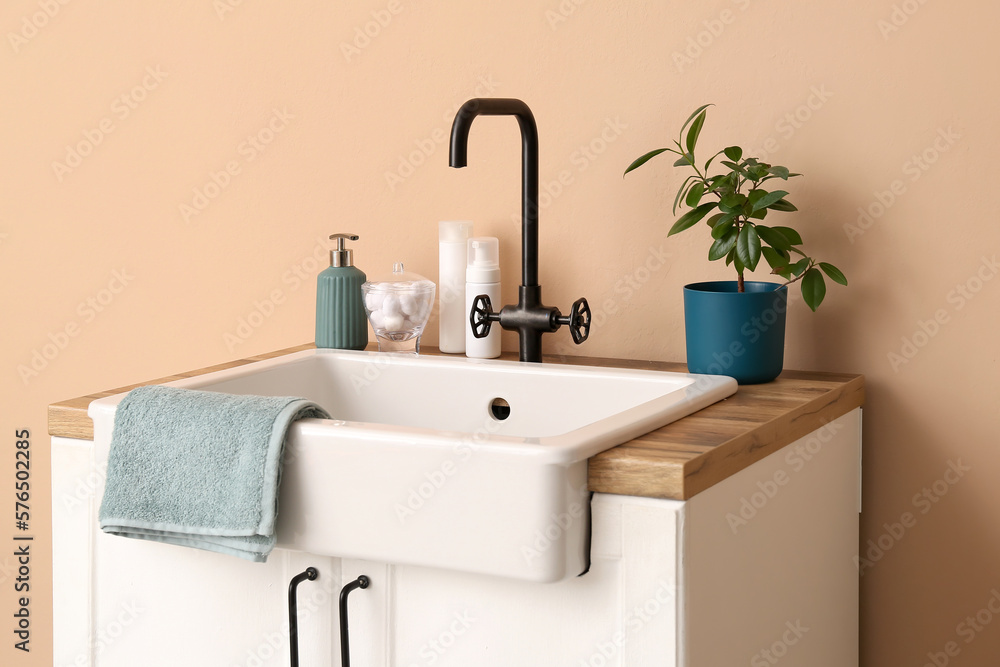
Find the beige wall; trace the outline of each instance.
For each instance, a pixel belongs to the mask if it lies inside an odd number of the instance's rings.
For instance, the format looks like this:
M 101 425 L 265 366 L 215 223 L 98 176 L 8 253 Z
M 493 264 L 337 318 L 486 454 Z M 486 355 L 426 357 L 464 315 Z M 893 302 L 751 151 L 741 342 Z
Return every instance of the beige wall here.
M 743 143 L 806 175 L 791 184 L 808 247 L 845 269 L 852 286 L 832 289 L 818 315 L 796 298 L 789 322 L 786 367 L 865 373 L 870 386 L 865 418 L 863 552 L 869 539 L 891 547 L 862 577 L 862 662 L 866 665 L 919 665 L 954 640 L 952 665 L 981 665 L 1000 654 L 1000 621 L 972 631 L 964 620 L 984 608 L 1000 583 L 1000 487 L 996 483 L 997 336 L 1000 283 L 995 277 L 1000 227 L 987 199 L 997 176 L 999 5 L 990 2 L 713 0 L 709 2 L 529 1 L 495 3 L 370 0 L 349 3 L 234 0 L 126 3 L 8 0 L 0 11 L 0 152 L 0 283 L 3 295 L 2 507 L 11 505 L 14 428 L 30 428 L 33 448 L 33 633 L 31 659 L 11 649 L 10 613 L 0 614 L 0 663 L 47 665 L 46 403 L 311 340 L 319 238 L 336 231 L 358 232 L 357 264 L 373 275 L 397 260 L 436 280 L 437 220 L 471 217 L 479 233 L 501 237 L 506 299 L 513 300 L 518 276 L 519 144 L 514 121 L 480 118 L 472 131 L 468 169 L 450 170 L 444 140 L 456 107 L 472 95 L 519 97 L 532 107 L 540 129 L 542 185 L 564 181 L 541 211 L 541 279 L 547 302 L 565 308 L 582 294 L 604 314 L 580 354 L 680 361 L 684 355 L 680 286 L 729 274 L 705 261 L 707 229 L 666 239 L 678 174 L 665 159 L 623 179 L 622 170 L 634 157 L 669 140 L 692 108 L 712 101 L 703 147 Z M 13 516 L 0 516 L 0 598 L 4 611 L 12 604 Z M 935 503 L 914 496 L 945 478 L 951 462 L 968 468 Z M 206 187 L 214 197 L 196 215 L 181 211 Z M 913 358 L 893 365 L 889 353 L 903 354 L 903 338 L 920 343 Z M 238 327 L 258 306 L 271 313 L 247 331 Z M 887 530 L 906 511 L 913 519 L 898 539 Z M 565 331 L 546 338 L 549 351 L 569 340 Z M 229 165 L 233 172 L 216 191 L 209 183 Z M 67 158 L 67 147 L 81 145 L 86 157 Z M 920 321 L 943 320 L 925 337 Z M 245 142 L 253 134 L 269 142 L 258 149 Z M 874 215 L 859 226 L 859 207 Z

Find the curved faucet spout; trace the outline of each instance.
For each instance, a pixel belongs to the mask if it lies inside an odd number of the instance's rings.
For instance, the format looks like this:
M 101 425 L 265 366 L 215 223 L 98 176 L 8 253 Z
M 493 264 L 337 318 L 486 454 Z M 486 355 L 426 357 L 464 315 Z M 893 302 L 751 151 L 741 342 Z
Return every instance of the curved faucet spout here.
M 538 286 L 538 156 L 539 152 L 537 127 L 532 112 L 522 100 L 505 98 L 474 98 L 464 103 L 457 113 L 452 127 L 449 160 L 449 166 L 459 168 L 467 166 L 468 138 L 473 120 L 480 115 L 510 115 L 517 117 L 522 137 L 522 286 Z

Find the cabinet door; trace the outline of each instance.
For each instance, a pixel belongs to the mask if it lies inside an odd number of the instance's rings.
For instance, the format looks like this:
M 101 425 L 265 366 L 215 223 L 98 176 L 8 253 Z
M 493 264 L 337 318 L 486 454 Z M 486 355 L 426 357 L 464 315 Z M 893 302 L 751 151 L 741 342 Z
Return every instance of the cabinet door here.
M 320 579 L 301 583 L 298 590 L 300 662 L 311 667 L 331 667 L 336 643 L 332 631 L 339 572 L 339 561 L 276 549 L 266 563 L 252 563 L 227 555 L 164 544 L 97 534 L 95 541 L 94 654 L 97 667 L 174 667 L 178 665 L 263 667 L 288 664 L 288 620 L 287 591 L 290 578 L 312 565 L 320 571 Z
M 344 561 L 345 580 L 364 573 L 372 577 L 371 589 L 351 596 L 351 632 L 352 664 L 391 667 L 447 667 L 531 665 L 592 665 L 596 667 L 632 667 L 645 664 L 667 667 L 675 666 L 677 603 L 676 591 L 677 511 L 683 503 L 598 494 L 593 501 L 593 561 L 589 572 L 579 577 L 553 584 L 536 584 L 408 566 L 391 566 Z
M 686 504 L 684 540 L 685 579 L 684 667 L 712 665 L 769 665 L 821 667 L 850 667 L 858 665 L 859 573 L 854 561 L 858 551 L 860 499 L 860 409 L 855 409 L 688 500 Z
M 298 590 L 300 663 L 307 667 L 331 667 L 338 664 L 339 642 L 336 633 L 336 601 L 341 585 L 340 560 L 278 549 L 273 552 L 267 563 L 253 563 L 230 556 L 177 546 L 105 535 L 97 528 L 97 508 L 103 493 L 103 470 L 94 466 L 93 442 L 53 438 L 53 489 L 54 664 L 60 667 L 129 667 L 142 666 L 238 667 L 285 667 L 288 663 L 288 583 L 293 576 L 314 565 L 320 572 L 318 580 L 301 582 Z

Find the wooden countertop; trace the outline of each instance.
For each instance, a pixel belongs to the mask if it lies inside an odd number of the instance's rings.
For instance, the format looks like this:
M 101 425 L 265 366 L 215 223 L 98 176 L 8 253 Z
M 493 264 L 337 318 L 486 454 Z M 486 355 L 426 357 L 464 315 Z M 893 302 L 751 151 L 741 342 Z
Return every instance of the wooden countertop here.
M 864 379 L 862 375 L 793 371 L 786 371 L 772 383 L 740 386 L 736 394 L 689 416 L 591 458 L 589 464 L 589 486 L 592 491 L 625 495 L 672 499 L 687 499 L 864 403 Z M 90 401 L 127 391 L 137 386 L 162 383 L 203 374 L 312 348 L 312 343 L 60 402 L 49 406 L 48 427 L 50 435 L 89 440 L 93 439 L 93 425 L 86 413 Z M 580 365 L 686 372 L 686 366 L 680 363 L 545 355 L 544 363 L 568 363 Z M 424 348 L 421 353 L 441 354 L 434 349 Z M 505 353 L 501 358 L 516 359 L 516 353 Z

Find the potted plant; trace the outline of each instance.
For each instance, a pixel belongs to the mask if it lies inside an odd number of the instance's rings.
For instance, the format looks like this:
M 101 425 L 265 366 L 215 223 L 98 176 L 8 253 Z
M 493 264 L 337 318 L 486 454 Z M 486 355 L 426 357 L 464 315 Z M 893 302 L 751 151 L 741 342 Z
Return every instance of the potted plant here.
M 771 381 L 782 371 L 787 285 L 799 282 L 804 301 L 814 312 L 827 294 L 824 274 L 836 283 L 847 285 L 846 276 L 832 264 L 815 260 L 800 249 L 802 238 L 793 228 L 762 224 L 768 214 L 796 211 L 783 189 L 765 189 L 767 181 L 801 176 L 782 166 L 768 164 L 744 155 L 743 148 L 734 145 L 717 152 L 700 167 L 694 153 L 710 105 L 703 105 L 692 113 L 682 127 L 674 146 L 650 151 L 632 162 L 623 173 L 627 174 L 663 152 L 676 154 L 674 166 L 692 170 L 678 189 L 672 209 L 676 215 L 679 206 L 689 208 L 672 226 L 667 236 L 681 233 L 704 219 L 712 231 L 708 260 L 724 260 L 735 268 L 737 280 L 693 283 L 684 287 L 685 321 L 688 364 L 690 372 L 732 375 L 743 385 Z M 745 272 L 756 270 L 762 257 L 773 273 L 786 279 L 784 283 L 745 281 Z M 714 162 L 719 173 L 709 174 Z

